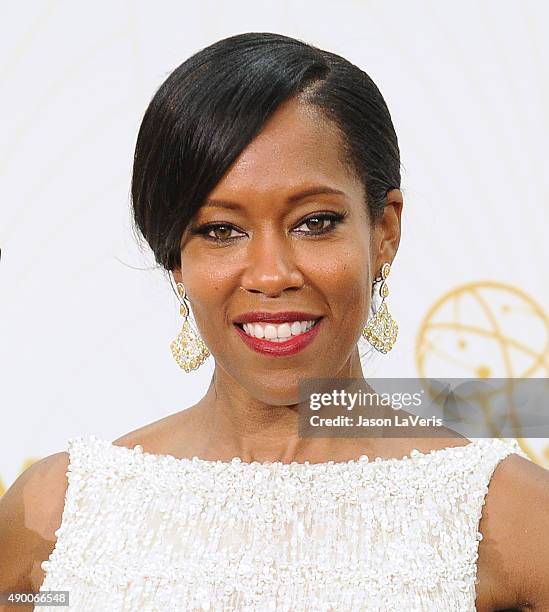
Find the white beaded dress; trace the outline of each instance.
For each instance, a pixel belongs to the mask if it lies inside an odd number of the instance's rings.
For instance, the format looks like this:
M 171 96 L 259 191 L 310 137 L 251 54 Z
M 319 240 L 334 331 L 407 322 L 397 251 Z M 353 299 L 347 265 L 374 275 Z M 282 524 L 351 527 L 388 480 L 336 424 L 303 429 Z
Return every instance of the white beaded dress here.
M 481 514 L 492 473 L 500 461 L 513 452 L 527 458 L 515 440 L 474 439 L 464 447 L 450 447 L 425 453 L 415 450 L 403 458 L 370 460 L 365 456 L 347 462 L 305 463 L 218 461 L 146 453 L 139 445 L 130 450 L 90 435 L 68 440 L 70 459 L 65 504 L 55 547 L 42 566 L 46 575 L 40 590 L 69 590 L 69 606 L 62 609 L 80 612 L 254 611 L 329 612 L 363 611 L 450 612 L 475 612 L 475 589 Z M 36 611 L 51 612 L 51 607 L 36 606 Z

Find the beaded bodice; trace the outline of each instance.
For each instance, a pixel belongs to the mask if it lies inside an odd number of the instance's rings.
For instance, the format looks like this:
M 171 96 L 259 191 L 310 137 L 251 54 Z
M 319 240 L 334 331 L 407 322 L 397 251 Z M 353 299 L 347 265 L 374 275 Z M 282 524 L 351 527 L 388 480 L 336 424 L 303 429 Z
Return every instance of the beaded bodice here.
M 481 533 L 477 530 L 490 479 L 497 464 L 512 452 L 526 456 L 514 440 L 476 439 L 464 447 L 451 447 L 424 453 L 414 450 L 406 458 L 369 460 L 366 456 L 343 463 L 245 463 L 236 458 L 229 462 L 177 458 L 147 453 L 138 445 L 131 450 L 89 435 L 69 440 L 68 489 L 55 549 L 42 565 L 46 575 L 41 590 L 69 590 L 69 610 L 79 611 L 249 611 L 336 612 L 352 611 L 463 612 L 475 610 L 476 564 Z

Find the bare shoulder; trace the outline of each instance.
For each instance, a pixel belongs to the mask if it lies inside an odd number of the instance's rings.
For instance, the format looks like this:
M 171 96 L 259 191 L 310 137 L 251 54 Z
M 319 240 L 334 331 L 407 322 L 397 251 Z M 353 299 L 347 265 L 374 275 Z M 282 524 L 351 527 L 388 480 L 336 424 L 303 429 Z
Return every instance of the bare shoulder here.
M 500 462 L 492 475 L 479 529 L 483 535 L 479 548 L 479 562 L 493 578 L 493 609 L 507 605 L 511 596 L 513 603 L 536 610 L 549 610 L 549 471 L 517 454 L 513 453 Z
M 31 589 L 37 590 L 43 581 L 44 573 L 39 565 L 48 558 L 55 545 L 56 539 L 55 531 L 60 527 L 68 481 L 66 476 L 70 455 L 66 452 L 58 452 L 36 462 L 23 472 L 0 499 L 0 584 L 0 591 Z
M 137 444 L 143 445 L 144 450 L 151 453 L 181 455 L 185 453 L 192 443 L 195 431 L 200 420 L 198 404 L 190 407 L 122 435 L 112 442 L 116 445 L 132 448 Z

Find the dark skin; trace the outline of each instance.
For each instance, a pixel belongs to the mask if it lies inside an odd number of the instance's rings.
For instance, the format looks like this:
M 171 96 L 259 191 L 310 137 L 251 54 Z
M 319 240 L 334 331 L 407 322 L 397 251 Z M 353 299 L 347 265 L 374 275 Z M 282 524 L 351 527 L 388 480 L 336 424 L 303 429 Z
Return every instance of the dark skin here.
M 219 224 L 207 233 L 219 240 L 210 240 L 188 228 L 181 241 L 181 268 L 173 271 L 174 279 L 185 284 L 200 333 L 215 357 L 215 371 L 210 388 L 200 407 L 205 430 L 196 432 L 198 456 L 219 458 L 238 455 L 245 460 L 301 460 L 306 457 L 315 462 L 350 452 L 349 441 L 298 438 L 296 427 L 297 382 L 306 377 L 326 377 L 363 378 L 357 345 L 358 336 L 368 317 L 370 287 L 384 262 L 393 262 L 400 239 L 400 219 L 403 201 L 400 189 L 390 192 L 382 223 L 372 228 L 366 209 L 364 187 L 340 158 L 341 144 L 338 132 L 313 109 L 292 101 L 281 108 L 213 190 L 206 205 L 201 208 L 192 226 L 198 228 L 214 223 Z M 236 315 L 254 310 L 278 311 L 287 310 L 307 311 L 324 317 L 322 327 L 313 344 L 297 354 L 284 358 L 259 355 L 248 348 L 235 331 L 232 321 Z M 288 201 L 304 190 L 323 187 L 339 190 L 341 194 L 318 193 Z M 346 216 L 341 223 L 315 217 L 318 213 Z M 226 209 L 218 201 L 233 201 L 239 208 Z
M 399 247 L 403 198 L 399 189 L 389 191 L 382 220 L 372 225 L 366 210 L 364 187 L 341 156 L 341 139 L 336 127 L 315 110 L 292 99 L 277 110 L 258 137 L 246 148 L 209 196 L 210 200 L 230 200 L 239 207 L 202 206 L 192 227 L 218 223 L 208 234 L 219 239 L 215 243 L 188 228 L 181 240 L 181 269 L 173 270 L 174 279 L 184 283 L 201 334 L 215 359 L 214 375 L 206 395 L 195 405 L 119 438 L 113 443 L 131 448 L 140 443 L 148 453 L 227 460 L 237 455 L 245 461 L 345 461 L 366 453 L 369 457 L 400 458 L 415 448 L 424 451 L 468 444 L 468 440 L 446 429 L 447 436 L 396 438 L 300 438 L 297 434 L 297 381 L 302 378 L 323 377 L 364 378 L 356 344 L 369 313 L 371 285 L 384 262 L 392 263 Z M 481 612 L 501 610 L 549 610 L 549 472 L 515 454 L 502 461 L 494 472 L 481 518 L 476 608 Z M 58 453 L 36 463 L 19 478 L 0 501 L 0 591 L 40 589 L 44 576 L 39 564 L 48 557 L 56 542 L 55 530 L 60 526 L 66 488 L 67 453 Z M 312 345 L 289 357 L 271 357 L 255 353 L 245 345 L 233 328 L 232 318 L 250 310 L 303 310 L 324 316 L 323 326 Z M 344 194 L 318 194 L 289 201 L 303 189 L 321 186 L 339 190 Z M 320 213 L 345 216 L 341 223 L 318 219 Z

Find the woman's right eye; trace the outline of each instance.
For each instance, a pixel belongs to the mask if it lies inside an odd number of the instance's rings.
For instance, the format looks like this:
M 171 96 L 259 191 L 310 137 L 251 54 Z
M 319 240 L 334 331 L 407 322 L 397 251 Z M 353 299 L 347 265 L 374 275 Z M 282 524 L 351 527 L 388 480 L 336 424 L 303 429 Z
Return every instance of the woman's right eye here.
M 217 242 L 226 242 L 231 241 L 239 237 L 238 235 L 231 235 L 233 231 L 237 233 L 240 231 L 230 224 L 219 224 L 209 224 L 195 230 L 194 233 L 200 234 L 204 236 L 204 238 Z

